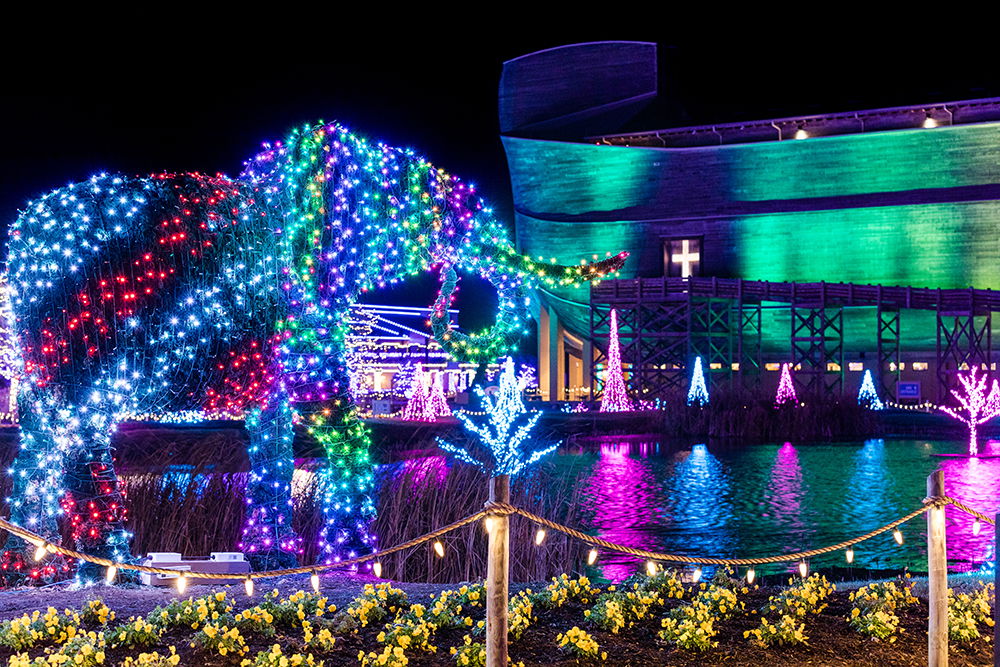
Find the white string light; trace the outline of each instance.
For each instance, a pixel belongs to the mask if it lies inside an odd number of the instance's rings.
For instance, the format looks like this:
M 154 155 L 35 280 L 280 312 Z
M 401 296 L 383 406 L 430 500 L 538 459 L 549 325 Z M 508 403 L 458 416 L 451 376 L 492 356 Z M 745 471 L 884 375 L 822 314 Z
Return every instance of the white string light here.
M 546 536 L 546 532 L 544 528 L 539 528 L 536 532 L 534 540 L 536 546 L 540 546 L 544 541 Z
M 657 571 L 657 567 L 655 562 L 649 559 L 646 563 L 646 571 L 647 575 L 651 577 L 655 575 Z
M 893 537 L 898 545 L 902 545 L 904 540 L 903 535 L 899 528 L 895 528 L 893 532 Z
M 382 566 L 380 561 L 376 561 L 373 566 L 373 573 L 376 578 L 382 578 Z
M 445 549 L 443 544 L 440 540 L 436 540 L 433 545 L 434 551 L 439 558 L 443 558 L 445 555 Z
M 748 584 L 752 584 L 755 579 L 755 568 L 751 566 L 747 571 L 746 576 L 746 580 Z
M 176 586 L 178 594 L 182 595 L 186 592 L 187 586 L 187 574 L 181 573 L 177 578 L 176 582 Z
M 694 583 L 698 583 L 702 576 L 702 570 L 701 566 L 696 566 L 693 573 L 692 579 Z
M 799 562 L 798 566 L 798 570 L 801 577 L 804 578 L 808 575 L 808 564 L 804 559 Z
M 974 522 L 972 528 L 973 535 L 978 536 L 981 530 L 981 520 L 977 517 Z
M 112 565 L 107 568 L 105 580 L 106 585 L 111 585 L 114 583 L 117 573 L 117 567 Z
M 588 553 L 587 564 L 592 566 L 596 563 L 598 556 L 598 551 L 592 548 Z
M 313 591 L 318 594 L 320 590 L 320 579 L 318 573 L 315 571 L 313 571 L 310 578 L 310 581 Z
M 853 563 L 854 559 L 854 551 L 853 546 L 849 546 L 845 552 L 846 562 L 849 564 Z
M 245 580 L 245 589 L 247 597 L 252 597 L 254 593 L 254 583 L 252 578 L 248 576 Z

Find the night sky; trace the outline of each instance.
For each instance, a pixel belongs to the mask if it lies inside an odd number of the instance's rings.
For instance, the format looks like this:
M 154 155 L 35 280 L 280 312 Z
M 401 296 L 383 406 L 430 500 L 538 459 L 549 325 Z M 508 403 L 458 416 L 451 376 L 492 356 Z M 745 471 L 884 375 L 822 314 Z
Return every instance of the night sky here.
M 708 39 L 687 44 L 647 31 L 620 29 L 540 39 L 454 39 L 445 30 L 432 47 L 403 42 L 387 48 L 375 38 L 346 45 L 331 35 L 329 48 L 303 48 L 288 55 L 241 60 L 237 51 L 182 58 L 173 53 L 80 52 L 50 68 L 24 58 L 8 68 L 0 106 L 5 133 L 0 171 L 0 225 L 5 228 L 29 198 L 100 171 L 140 174 L 166 170 L 220 171 L 235 177 L 263 141 L 278 139 L 293 125 L 318 120 L 338 120 L 359 133 L 396 145 L 412 147 L 436 164 L 480 186 L 480 191 L 504 218 L 511 219 L 511 197 L 498 130 L 496 94 L 502 61 L 537 50 L 580 41 L 627 39 L 659 42 L 660 98 L 625 129 L 643 129 L 1000 96 L 996 56 L 957 47 L 929 50 L 922 38 L 909 45 L 874 46 L 865 39 L 785 48 L 764 40 L 737 42 Z M 489 314 L 481 305 L 483 291 L 471 288 L 460 293 L 464 327 L 480 325 Z M 432 281 L 381 299 L 426 306 L 432 299 Z

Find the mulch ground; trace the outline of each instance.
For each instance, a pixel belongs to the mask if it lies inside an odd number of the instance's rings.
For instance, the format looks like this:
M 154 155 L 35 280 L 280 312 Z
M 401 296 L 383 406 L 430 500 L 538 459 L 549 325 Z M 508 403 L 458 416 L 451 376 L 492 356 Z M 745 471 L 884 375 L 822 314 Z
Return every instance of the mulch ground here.
M 833 593 L 824 612 L 806 619 L 807 646 L 789 646 L 764 649 L 751 646 L 742 633 L 757 626 L 760 618 L 749 611 L 762 607 L 775 589 L 761 588 L 741 597 L 748 611 L 720 624 L 719 646 L 702 654 L 670 647 L 655 638 L 662 615 L 616 635 L 597 630 L 585 622 L 582 605 L 570 603 L 556 610 L 535 610 L 539 620 L 510 649 L 511 659 L 529 665 L 578 665 L 582 663 L 556 650 L 556 635 L 576 625 L 589 631 L 608 656 L 605 664 L 617 667 L 660 666 L 690 667 L 715 665 L 776 667 L 797 665 L 869 667 L 925 665 L 927 658 L 927 605 L 924 599 L 900 612 L 902 631 L 894 642 L 863 639 L 845 621 L 851 607 L 846 590 Z M 57 586 L 41 589 L 22 589 L 0 593 L 0 620 L 49 607 L 79 609 L 87 600 L 100 598 L 117 613 L 119 622 L 131 615 L 146 615 L 157 606 L 168 604 L 177 594 L 170 588 L 92 587 L 76 591 Z M 358 664 L 358 651 L 378 651 L 383 647 L 374 639 L 383 626 L 377 625 L 354 634 L 338 635 L 335 650 L 321 656 L 327 667 Z M 321 591 L 343 610 L 367 583 L 378 581 L 369 577 L 330 573 L 321 578 Z M 951 645 L 950 664 L 957 667 L 993 665 L 992 631 L 984 629 L 984 638 L 970 646 Z M 439 648 L 435 655 L 406 652 L 412 667 L 455 664 L 447 648 L 461 644 L 464 630 L 438 632 L 431 641 Z M 192 632 L 174 631 L 162 638 L 161 653 L 172 643 L 182 656 L 182 664 L 209 667 L 238 664 L 239 660 L 227 662 L 195 651 L 188 646 Z M 284 595 L 309 587 L 308 577 L 291 577 L 258 586 L 258 596 L 247 598 L 241 585 L 229 587 L 230 595 L 241 608 L 260 602 L 260 594 L 276 587 Z M 249 658 L 278 642 L 287 653 L 301 644 L 301 633 L 280 633 L 272 639 L 250 642 Z M 426 584 L 398 584 L 413 602 L 422 602 L 443 586 Z M 225 587 L 192 586 L 188 594 L 196 597 Z M 107 652 L 111 664 L 116 664 L 126 655 L 126 651 L 112 650 Z M 11 651 L 0 648 L 0 664 L 5 664 Z

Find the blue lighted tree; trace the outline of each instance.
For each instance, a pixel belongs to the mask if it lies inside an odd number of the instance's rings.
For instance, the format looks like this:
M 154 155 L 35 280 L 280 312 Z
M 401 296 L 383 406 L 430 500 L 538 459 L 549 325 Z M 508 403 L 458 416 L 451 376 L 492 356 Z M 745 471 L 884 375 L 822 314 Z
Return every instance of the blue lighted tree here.
M 882 410 L 884 406 L 877 393 L 875 387 L 870 369 L 866 369 L 864 375 L 862 384 L 859 390 L 858 399 L 859 405 L 866 407 L 872 410 Z
M 515 375 L 513 360 L 508 357 L 504 362 L 497 395 L 493 397 L 488 396 L 480 386 L 475 386 L 474 391 L 480 399 L 487 418 L 484 424 L 477 424 L 464 412 L 457 415 L 464 427 L 478 438 L 478 446 L 471 444 L 463 447 L 450 443 L 439 437 L 435 440 L 441 449 L 454 455 L 460 460 L 477 466 L 494 477 L 501 476 L 514 476 L 556 449 L 560 441 L 547 447 L 529 452 L 521 448 L 536 424 L 541 413 L 536 410 L 518 426 L 519 418 L 528 413 L 522 398 L 523 385 Z
M 709 401 L 709 396 L 704 375 L 701 356 L 696 358 L 690 386 L 687 396 L 687 405 L 691 406 L 696 404 L 701 407 L 708 405 Z

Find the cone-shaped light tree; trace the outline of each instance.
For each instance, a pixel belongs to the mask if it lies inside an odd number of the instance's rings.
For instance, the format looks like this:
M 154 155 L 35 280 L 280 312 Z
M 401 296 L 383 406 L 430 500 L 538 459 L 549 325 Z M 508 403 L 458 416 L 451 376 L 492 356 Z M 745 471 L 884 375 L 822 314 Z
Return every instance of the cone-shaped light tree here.
M 939 409 L 955 419 L 966 424 L 969 430 L 969 456 L 978 456 L 977 427 L 1000 414 L 1000 387 L 997 380 L 993 380 L 991 388 L 987 395 L 986 389 L 989 379 L 987 374 L 977 378 L 977 369 L 974 365 L 968 374 L 958 374 L 958 379 L 964 390 L 964 394 L 952 389 L 951 393 L 961 406 L 955 409 L 947 406 L 939 406 Z
M 798 401 L 797 396 L 792 379 L 790 364 L 784 363 L 782 366 L 780 379 L 775 398 L 775 406 L 778 407 L 790 404 L 795 405 Z
M 515 374 L 513 361 L 508 357 L 504 363 L 499 385 L 499 390 L 495 397 L 488 396 L 479 385 L 473 387 L 487 416 L 486 423 L 479 425 L 462 412 L 457 415 L 463 426 L 477 438 L 478 442 L 463 446 L 455 445 L 440 438 L 436 439 L 438 446 L 463 461 L 479 467 L 494 477 L 502 475 L 514 476 L 558 447 L 559 442 L 531 452 L 521 446 L 536 424 L 541 413 L 536 411 L 526 419 L 520 419 L 528 413 L 521 396 L 521 386 Z
M 412 381 L 412 393 L 402 413 L 402 418 L 407 421 L 421 421 L 426 422 L 435 421 L 436 415 L 430 407 L 430 390 L 429 381 L 420 364 L 417 364 Z
M 694 370 L 692 376 L 691 382 L 687 396 L 687 406 L 697 405 L 703 407 L 709 403 L 709 396 L 705 380 L 701 356 L 695 358 Z
M 451 417 L 452 413 L 448 405 L 443 388 L 443 373 L 437 373 L 429 387 L 429 392 L 427 410 L 430 413 L 436 418 Z
M 616 309 L 611 309 L 611 315 L 610 330 L 604 390 L 600 410 L 602 412 L 627 412 L 633 410 L 633 404 L 626 391 L 621 365 L 621 360 Z
M 862 384 L 859 390 L 858 399 L 859 405 L 866 407 L 872 410 L 882 410 L 884 406 L 875 388 L 872 375 L 870 369 L 866 369 L 864 375 Z

